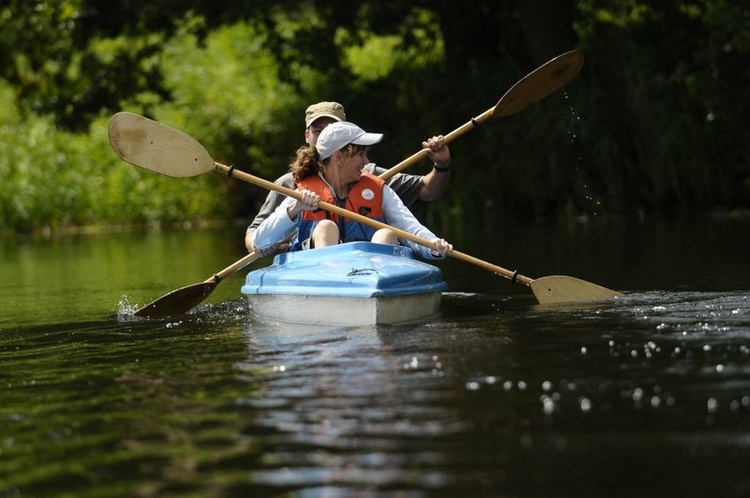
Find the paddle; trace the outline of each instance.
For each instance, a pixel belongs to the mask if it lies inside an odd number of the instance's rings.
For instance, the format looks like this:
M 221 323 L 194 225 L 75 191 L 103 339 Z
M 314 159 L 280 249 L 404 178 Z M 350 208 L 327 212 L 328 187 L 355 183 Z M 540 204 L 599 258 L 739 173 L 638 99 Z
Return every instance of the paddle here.
M 444 137 L 446 144 L 468 132 L 491 118 L 495 118 L 507 116 L 520 112 L 554 92 L 563 86 L 577 75 L 583 64 L 583 57 L 580 52 L 573 50 L 557 56 L 528 74 L 512 86 L 501 98 L 496 105 L 486 111 L 479 116 L 470 120 Z M 411 166 L 427 156 L 427 151 L 424 148 L 378 176 L 383 179 L 387 179 Z
M 210 156 L 204 147 L 193 138 L 179 131 L 136 114 L 121 112 L 112 117 L 109 124 L 110 141 L 116 153 L 124 160 L 136 166 L 169 176 L 176 177 L 195 176 L 213 170 L 288 196 L 301 200 L 301 194 L 295 191 L 216 162 Z M 617 292 L 589 282 L 568 276 L 552 276 L 533 279 L 454 250 L 448 255 L 474 264 L 502 276 L 530 287 L 540 304 L 610 299 L 622 295 Z M 328 211 L 376 228 L 389 228 L 399 237 L 430 248 L 435 248 L 431 241 L 331 204 L 322 201 L 319 206 Z
M 153 317 L 161 317 L 185 313 L 208 297 L 222 280 L 238 271 L 259 258 L 258 252 L 253 251 L 234 263 L 203 282 L 197 283 L 180 288 L 165 295 L 135 311 L 134 316 Z

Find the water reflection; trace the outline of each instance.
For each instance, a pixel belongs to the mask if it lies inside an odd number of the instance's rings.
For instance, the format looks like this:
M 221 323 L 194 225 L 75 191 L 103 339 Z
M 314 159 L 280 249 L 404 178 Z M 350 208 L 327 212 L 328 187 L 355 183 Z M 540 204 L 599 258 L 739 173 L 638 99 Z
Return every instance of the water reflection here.
M 427 358 L 418 351 L 404 355 L 402 337 L 416 345 L 430 336 L 437 338 L 442 332 L 429 325 L 406 331 L 372 327 L 332 329 L 255 324 L 246 330 L 250 346 L 250 364 L 239 364 L 239 370 L 255 372 L 244 377 L 262 392 L 260 398 L 242 400 L 257 416 L 241 433 L 250 438 L 260 436 L 270 449 L 264 456 L 265 468 L 254 471 L 251 479 L 255 485 L 297 488 L 336 487 L 370 487 L 424 489 L 445 484 L 438 469 L 448 463 L 441 441 L 460 431 L 463 422 L 449 411 L 439 357 L 434 353 Z M 403 403 L 404 396 L 409 396 L 410 403 Z
M 24 240 L 0 239 L 1 260 L 0 267 L 6 285 L 0 287 L 0 331 L 16 325 L 38 325 L 102 319 L 121 312 L 137 308 L 170 291 L 195 282 L 201 282 L 245 254 L 241 239 L 231 230 L 148 233 L 122 233 L 76 236 L 38 240 Z M 239 275 L 236 280 L 228 278 L 206 302 L 220 302 L 239 297 Z

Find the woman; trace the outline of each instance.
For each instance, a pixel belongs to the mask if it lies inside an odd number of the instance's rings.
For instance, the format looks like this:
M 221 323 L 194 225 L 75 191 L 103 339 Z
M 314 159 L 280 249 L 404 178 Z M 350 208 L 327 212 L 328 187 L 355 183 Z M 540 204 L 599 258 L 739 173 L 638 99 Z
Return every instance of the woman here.
M 420 224 L 395 193 L 378 177 L 363 171 L 364 166 L 370 162 L 367 155 L 370 146 L 382 141 L 383 134 L 367 133 L 353 123 L 343 121 L 329 124 L 321 133 L 314 147 L 298 148 L 296 160 L 290 167 L 303 200 L 287 198 L 258 228 L 255 234 L 255 246 L 262 250 L 273 245 L 297 229 L 297 234 L 292 242 L 290 250 L 324 247 L 342 242 L 367 240 L 378 243 L 398 244 L 398 239 L 391 229 L 376 229 L 369 226 L 328 212 L 318 208 L 319 202 L 324 201 L 385 223 L 431 241 L 435 245 L 433 250 L 409 241 L 404 242 L 425 258 L 442 258 L 452 249 L 451 245 Z

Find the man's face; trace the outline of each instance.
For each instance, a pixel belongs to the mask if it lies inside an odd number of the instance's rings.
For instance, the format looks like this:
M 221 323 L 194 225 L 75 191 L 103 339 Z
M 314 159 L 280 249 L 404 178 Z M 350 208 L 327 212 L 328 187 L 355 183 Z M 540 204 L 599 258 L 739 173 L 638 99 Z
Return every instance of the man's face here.
M 333 118 L 327 117 L 320 117 L 313 122 L 305 131 L 305 140 L 307 144 L 311 146 L 315 146 L 317 142 L 319 136 L 325 127 L 332 123 L 337 122 Z

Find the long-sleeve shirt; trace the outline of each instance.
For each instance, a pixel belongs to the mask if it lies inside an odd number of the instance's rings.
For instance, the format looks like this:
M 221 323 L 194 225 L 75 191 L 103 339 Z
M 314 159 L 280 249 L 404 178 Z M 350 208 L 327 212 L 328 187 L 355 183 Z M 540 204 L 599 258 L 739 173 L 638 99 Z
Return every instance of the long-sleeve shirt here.
M 254 243 L 259 249 L 263 250 L 280 242 L 296 228 L 299 221 L 299 216 L 293 220 L 289 218 L 287 209 L 295 202 L 295 198 L 287 197 L 266 220 L 261 223 L 254 235 Z M 420 223 L 388 185 L 383 186 L 383 214 L 386 223 L 394 227 L 430 241 L 438 237 Z M 431 254 L 430 249 L 426 247 L 408 240 L 401 240 L 401 242 L 411 248 L 424 259 L 442 259 Z

